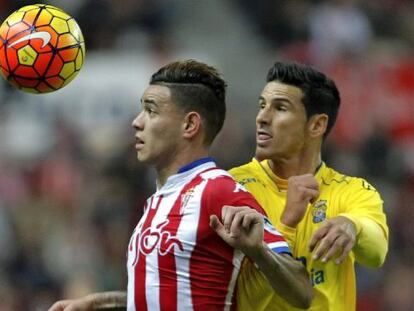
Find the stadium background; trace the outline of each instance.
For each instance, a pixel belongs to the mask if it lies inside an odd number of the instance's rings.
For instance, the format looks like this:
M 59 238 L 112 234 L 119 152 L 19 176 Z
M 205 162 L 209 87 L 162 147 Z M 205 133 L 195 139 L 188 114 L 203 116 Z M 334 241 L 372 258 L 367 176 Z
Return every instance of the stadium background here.
M 267 0 L 216 0 L 202 1 L 180 0 L 54 0 L 47 3 L 60 7 L 76 18 L 85 36 L 87 48 L 86 62 L 79 76 L 63 90 L 48 95 L 30 95 L 12 89 L 4 80 L 0 84 L 0 310 L 45 310 L 58 298 L 79 296 L 93 291 L 112 290 L 126 287 L 125 252 L 129 236 L 139 217 L 142 202 L 154 189 L 154 172 L 138 164 L 135 158 L 133 133 L 130 124 L 138 109 L 139 98 L 153 71 L 170 60 L 193 58 L 219 66 L 229 84 L 227 120 L 212 153 L 223 167 L 229 168 L 249 160 L 254 152 L 254 122 L 258 95 L 264 85 L 266 69 L 277 59 L 291 59 L 313 63 L 335 79 L 342 94 L 343 102 L 337 125 L 325 147 L 325 161 L 349 175 L 365 176 L 382 193 L 391 231 L 390 251 L 384 268 L 376 271 L 358 267 L 358 310 L 414 310 L 413 226 L 414 207 L 414 2 L 407 0 L 337 0 L 333 1 Z M 3 21 L 11 12 L 29 2 L 0 0 L 0 16 Z

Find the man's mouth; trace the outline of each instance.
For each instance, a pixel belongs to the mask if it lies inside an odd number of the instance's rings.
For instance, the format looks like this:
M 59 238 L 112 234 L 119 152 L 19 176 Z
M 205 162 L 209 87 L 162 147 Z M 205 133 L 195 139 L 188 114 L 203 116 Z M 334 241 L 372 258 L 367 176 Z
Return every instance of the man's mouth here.
M 273 138 L 273 136 L 267 132 L 263 130 L 258 130 L 257 133 L 256 137 L 257 143 L 259 146 L 267 143 Z
M 136 141 L 135 145 L 135 149 L 138 150 L 142 149 L 144 145 L 144 141 L 140 138 L 136 136 L 135 137 L 135 141 Z

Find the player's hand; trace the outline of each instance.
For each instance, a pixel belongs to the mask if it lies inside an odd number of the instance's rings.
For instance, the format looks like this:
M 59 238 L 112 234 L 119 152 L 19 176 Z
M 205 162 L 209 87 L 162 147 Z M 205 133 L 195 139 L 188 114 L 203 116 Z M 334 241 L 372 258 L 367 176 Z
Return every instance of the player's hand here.
M 78 299 L 63 300 L 59 301 L 58 301 L 51 306 L 48 310 L 49 311 L 88 311 L 93 310 L 93 304 L 92 300 L 91 300 L 86 297 Z
M 245 255 L 250 256 L 254 254 L 263 247 L 264 225 L 264 219 L 262 214 L 247 206 L 240 207 L 228 206 L 223 206 L 222 211 L 221 220 L 215 215 L 210 215 L 210 227 L 228 244 L 234 248 L 241 250 Z
M 287 194 L 286 205 L 281 217 L 281 222 L 287 226 L 295 228 L 304 216 L 308 206 L 309 202 L 315 200 L 319 195 L 319 185 L 314 175 L 310 174 L 303 175 L 293 176 L 288 179 L 288 187 Z
M 310 252 L 314 251 L 313 258 L 316 260 L 320 258 L 322 262 L 326 262 L 334 256 L 338 256 L 335 261 L 336 264 L 341 264 L 352 249 L 356 242 L 356 228 L 353 222 L 345 217 L 339 216 L 328 220 L 314 233 L 309 243 Z

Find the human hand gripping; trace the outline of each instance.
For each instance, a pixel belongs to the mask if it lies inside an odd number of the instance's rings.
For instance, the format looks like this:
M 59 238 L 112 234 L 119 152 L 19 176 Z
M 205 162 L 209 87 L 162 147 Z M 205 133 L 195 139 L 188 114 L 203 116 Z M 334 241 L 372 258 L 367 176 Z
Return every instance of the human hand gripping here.
M 281 217 L 281 221 L 283 224 L 293 228 L 295 228 L 304 216 L 307 209 L 309 203 L 316 199 L 319 195 L 319 185 L 314 175 L 310 174 L 305 174 L 303 175 L 293 176 L 288 179 L 288 185 L 287 194 L 286 205 Z
M 93 301 L 86 296 L 86 297 L 81 298 L 77 299 L 63 300 L 58 301 L 51 306 L 48 310 L 49 311 L 87 311 L 94 310 L 93 307 Z
M 251 257 L 258 253 L 264 246 L 263 243 L 264 229 L 264 219 L 262 214 L 247 206 L 238 207 L 226 205 L 222 207 L 221 214 L 221 222 L 216 215 L 210 215 L 210 227 L 228 244 L 234 248 L 238 249 L 248 256 Z
M 313 235 L 309 243 L 309 248 L 311 252 L 315 250 L 312 258 L 316 260 L 320 258 L 322 262 L 326 262 L 334 256 L 338 256 L 335 261 L 336 265 L 343 262 L 356 243 L 356 225 L 349 219 L 342 216 L 338 216 L 325 221 Z

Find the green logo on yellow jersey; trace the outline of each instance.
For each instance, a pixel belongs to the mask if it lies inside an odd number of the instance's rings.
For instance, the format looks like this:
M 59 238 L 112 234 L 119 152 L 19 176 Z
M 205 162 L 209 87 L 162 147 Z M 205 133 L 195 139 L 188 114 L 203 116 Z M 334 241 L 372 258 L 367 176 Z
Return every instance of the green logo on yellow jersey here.
M 325 220 L 326 218 L 327 201 L 325 200 L 320 200 L 316 202 L 313 205 L 312 209 L 313 223 L 319 223 Z

